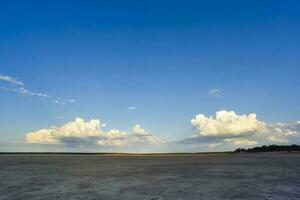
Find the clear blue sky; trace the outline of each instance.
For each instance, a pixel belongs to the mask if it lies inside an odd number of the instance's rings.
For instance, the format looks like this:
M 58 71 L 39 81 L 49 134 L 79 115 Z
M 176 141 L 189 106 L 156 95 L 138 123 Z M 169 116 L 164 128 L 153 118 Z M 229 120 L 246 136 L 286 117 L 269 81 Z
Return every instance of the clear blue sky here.
M 53 126 L 60 126 L 79 117 L 86 120 L 97 119 L 107 124 L 106 130 L 115 128 L 129 132 L 134 125 L 138 124 L 167 141 L 176 141 L 192 135 L 194 131 L 190 121 L 197 114 L 213 115 L 218 110 L 233 110 L 239 114 L 256 113 L 259 120 L 270 123 L 281 122 L 291 123 L 300 120 L 300 39 L 300 2 L 296 0 L 277 1 L 272 0 L 230 1 L 166 1 L 162 0 L 110 1 L 0 1 L 0 75 L 14 78 L 24 83 L 24 87 L 32 92 L 48 93 L 52 98 L 45 98 L 34 95 L 21 95 L 16 91 L 21 85 L 5 81 L 0 81 L 0 135 L 2 150 L 15 148 L 6 147 L 4 143 L 22 142 L 26 133 Z M 218 95 L 208 94 L 213 89 L 217 90 Z M 55 99 L 66 104 L 54 103 Z

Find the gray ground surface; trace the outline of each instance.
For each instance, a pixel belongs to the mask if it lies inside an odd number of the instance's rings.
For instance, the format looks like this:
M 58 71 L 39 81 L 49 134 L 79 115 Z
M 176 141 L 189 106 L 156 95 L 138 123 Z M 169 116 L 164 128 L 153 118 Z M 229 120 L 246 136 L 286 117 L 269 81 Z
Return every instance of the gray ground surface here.
M 207 155 L 163 156 L 114 156 L 92 155 L 0 155 L 0 200 L 9 200 L 28 199 L 33 200 L 40 199 L 44 200 L 67 199 L 123 199 L 133 200 L 150 199 L 182 199 L 186 200 L 207 199 L 280 199 L 284 200 L 293 199 L 300 199 L 300 154 L 292 153 L 262 153 L 260 154 Z

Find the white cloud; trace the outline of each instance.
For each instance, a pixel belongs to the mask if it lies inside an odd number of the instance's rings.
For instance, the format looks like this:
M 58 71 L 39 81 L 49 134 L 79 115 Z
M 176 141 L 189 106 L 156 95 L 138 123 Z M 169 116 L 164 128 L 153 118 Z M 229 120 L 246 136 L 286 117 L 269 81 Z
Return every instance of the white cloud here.
M 138 123 L 137 125 L 135 125 L 133 129 L 133 133 L 137 135 L 147 135 L 147 132 L 142 128 L 141 127 Z
M 221 92 L 221 90 L 219 89 L 213 89 L 208 92 L 210 96 L 220 98 L 222 97 Z
M 21 95 L 29 96 L 33 96 L 38 95 L 36 93 L 32 92 L 29 90 L 23 87 L 19 87 L 21 88 L 14 89 L 11 91 L 19 93 Z
M 99 146 L 112 147 L 120 147 L 128 145 L 128 141 L 126 140 L 114 139 L 111 139 L 107 140 L 98 140 L 97 143 Z
M 53 97 L 44 92 L 36 92 L 29 89 L 24 86 L 25 84 L 21 81 L 18 80 L 18 79 L 10 77 L 11 76 L 5 76 L 0 74 L 0 80 L 8 82 L 14 84 L 14 86 L 12 87 L 0 87 L 1 90 L 7 91 L 19 94 L 19 95 L 24 96 L 38 97 L 42 99 L 47 99 L 50 101 L 51 101 L 56 104 L 62 105 L 62 106 L 67 104 L 69 103 L 73 103 L 76 101 L 73 99 L 71 99 L 67 101 L 63 101 L 58 97 Z
M 191 120 L 191 124 L 199 130 L 199 135 L 204 136 L 230 136 L 234 135 L 236 136 L 244 134 L 247 134 L 259 131 L 263 131 L 265 128 L 265 123 L 260 121 L 256 119 L 256 114 L 242 115 L 238 115 L 233 111 L 229 111 L 223 110 L 216 113 L 215 117 L 212 116 L 208 117 L 202 114 L 197 115 Z
M 153 144 L 161 142 L 153 134 L 149 133 L 145 130 L 139 125 L 135 125 L 133 129 L 133 134 L 128 134 L 127 132 L 115 129 L 112 129 L 106 132 L 101 129 L 103 126 L 99 119 L 93 119 L 89 121 L 85 121 L 79 117 L 74 120 L 60 127 L 54 127 L 47 129 L 43 129 L 33 132 L 26 134 L 26 139 L 27 143 L 36 144 L 64 144 L 69 145 L 70 143 L 73 145 L 81 146 L 84 144 L 89 145 L 112 146 L 116 147 L 123 146 L 128 146 L 142 144 Z
M 37 93 L 36 95 L 40 97 L 47 97 L 49 96 L 45 93 Z
M 118 146 L 116 147 L 128 145 L 130 143 L 129 138 L 127 132 L 118 130 L 117 129 L 113 129 L 105 133 L 105 136 L 98 140 L 97 143 L 98 145 L 103 146 Z
M 12 77 L 0 74 L 0 80 L 8 82 L 16 85 L 23 86 L 24 86 L 24 83 L 20 81 L 16 78 L 12 78 Z
M 70 102 L 61 101 L 60 99 L 57 99 L 52 101 L 54 102 L 52 103 L 57 104 L 63 106 L 67 104 L 68 103 L 72 103 Z
M 148 132 L 144 129 L 138 124 L 133 127 L 133 138 L 132 136 L 133 141 L 140 143 L 148 143 L 148 142 L 153 144 L 156 143 L 163 143 L 163 141 L 157 138 L 151 133 Z
M 257 145 L 257 141 L 248 139 L 240 138 L 227 138 L 223 140 L 226 142 L 233 143 L 235 145 L 250 146 Z
M 290 142 L 289 138 L 295 138 L 300 135 L 300 124 L 297 122 L 288 124 L 283 123 L 269 124 L 267 125 L 268 131 L 269 134 L 267 135 L 266 136 L 269 141 L 277 143 L 288 143 Z
M 54 129 L 42 129 L 41 130 L 31 133 L 29 133 L 26 135 L 26 139 L 27 143 L 38 144 L 58 144 L 59 142 L 59 141 L 56 135 L 56 130 Z
M 215 116 L 206 117 L 205 115 L 201 114 L 196 115 L 191 121 L 191 124 L 197 129 L 197 133 L 188 138 L 183 142 L 193 143 L 191 142 L 200 143 L 208 143 L 208 149 L 213 148 L 214 144 L 218 144 L 218 147 L 225 145 L 233 145 L 241 147 L 245 146 L 249 146 L 269 144 L 276 144 L 289 143 L 292 141 L 296 141 L 300 142 L 299 136 L 300 134 L 300 123 L 297 122 L 293 123 L 276 123 L 272 124 L 261 121 L 256 118 L 256 114 L 240 115 L 236 114 L 234 111 L 230 111 L 222 110 L 223 111 L 216 112 Z
M 29 90 L 23 87 L 13 88 L 2 87 L 1 89 L 7 91 L 16 93 L 23 96 L 33 96 L 37 95 L 36 93 L 32 92 Z
M 101 121 L 92 119 L 91 121 L 87 122 L 80 118 L 76 118 L 75 120 L 64 125 L 60 127 L 53 127 L 49 129 L 42 129 L 38 131 L 26 134 L 26 140 L 28 143 L 49 144 L 57 144 L 61 142 L 60 139 L 61 138 L 76 137 L 74 138 L 96 137 L 101 136 L 100 122 Z
M 133 106 L 132 107 L 128 107 L 128 110 L 135 110 L 137 108 Z
M 194 117 L 191 121 L 192 125 L 197 128 L 197 133 L 185 140 L 174 142 L 174 145 L 184 145 L 182 150 L 189 149 L 196 145 L 202 146 L 210 150 L 229 150 L 240 147 L 244 147 L 273 144 L 285 144 L 300 141 L 299 137 L 300 133 L 300 123 L 276 123 L 272 124 L 261 121 L 257 119 L 255 114 L 239 115 L 232 111 L 223 111 L 216 112 L 215 116 L 206 117 L 200 114 Z M 105 130 L 101 129 L 107 125 L 102 123 L 97 119 L 86 121 L 80 118 L 74 120 L 59 127 L 52 127 L 47 129 L 43 129 L 26 134 L 26 143 L 70 146 L 87 147 L 114 148 L 123 149 L 140 149 L 157 147 L 172 148 L 172 142 L 166 142 L 157 137 L 152 133 L 146 130 L 138 124 L 134 125 L 131 131 L 126 131 L 115 129 Z
M 272 135 L 267 138 L 272 142 L 279 143 L 287 143 L 290 141 L 288 139 L 281 136 L 274 136 Z
M 222 142 L 217 142 L 219 143 L 209 143 L 207 146 L 209 150 L 214 150 L 218 147 L 222 145 Z

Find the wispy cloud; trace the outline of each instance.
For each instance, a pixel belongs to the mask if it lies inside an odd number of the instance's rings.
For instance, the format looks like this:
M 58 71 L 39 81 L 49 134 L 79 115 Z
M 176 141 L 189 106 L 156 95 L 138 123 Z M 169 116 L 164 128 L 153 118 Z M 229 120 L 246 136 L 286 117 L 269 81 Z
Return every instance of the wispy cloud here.
M 221 90 L 219 89 L 211 89 L 213 90 L 209 90 L 209 92 L 208 92 L 210 96 L 218 98 L 221 98 L 222 97 Z
M 47 99 L 55 104 L 59 104 L 59 105 L 63 106 L 70 103 L 74 103 L 75 101 L 75 99 L 63 100 L 61 100 L 61 98 L 53 96 L 48 95 L 46 92 L 36 92 L 31 90 L 27 88 L 23 82 L 18 80 L 17 78 L 13 78 L 10 76 L 0 74 L 0 81 L 4 81 L 13 84 L 13 86 L 11 87 L 0 87 L 0 89 L 6 91 L 15 93 L 19 95 L 24 96 L 38 97 L 43 99 Z
M 16 78 L 15 78 L 5 75 L 0 74 L 0 79 L 1 81 L 5 81 L 16 85 L 23 86 L 24 86 L 24 83 L 20 81 Z
M 137 108 L 133 106 L 130 107 L 128 107 L 128 110 L 135 110 Z
M 38 94 L 36 93 L 35 93 L 23 87 L 14 88 L 2 87 L 1 88 L 2 90 L 16 93 L 23 96 L 34 96 Z M 37 93 L 40 94 L 42 93 Z

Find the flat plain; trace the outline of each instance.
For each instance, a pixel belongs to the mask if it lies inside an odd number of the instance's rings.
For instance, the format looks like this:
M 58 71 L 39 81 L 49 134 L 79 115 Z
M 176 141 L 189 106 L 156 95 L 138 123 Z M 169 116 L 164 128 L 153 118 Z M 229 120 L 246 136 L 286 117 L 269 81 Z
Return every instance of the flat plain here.
M 98 154 L 94 155 L 44 154 L 0 154 L 0 200 L 7 200 L 50 200 L 61 199 L 65 200 L 78 199 L 88 200 L 92 199 L 135 200 L 154 200 L 167 199 L 172 200 L 176 199 L 191 200 L 201 199 L 205 200 L 248 199 L 293 200 L 300 199 L 300 153 L 257 153 L 253 154 L 213 154 L 131 155 L 104 155 Z

